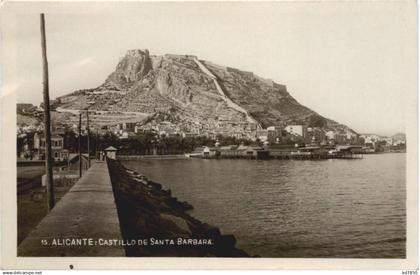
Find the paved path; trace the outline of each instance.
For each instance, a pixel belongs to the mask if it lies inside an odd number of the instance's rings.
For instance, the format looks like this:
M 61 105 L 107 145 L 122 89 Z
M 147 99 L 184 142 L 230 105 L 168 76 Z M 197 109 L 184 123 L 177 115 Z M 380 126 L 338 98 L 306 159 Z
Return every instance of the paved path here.
M 226 94 L 221 87 L 218 81 L 216 76 L 212 73 L 210 71 L 203 63 L 196 58 L 194 58 L 194 62 L 198 65 L 202 72 L 206 74 L 211 78 L 213 79 L 215 85 L 217 90 L 222 97 L 225 101 L 227 103 L 228 107 L 235 109 L 235 110 L 244 114 L 248 122 L 256 124 L 258 128 L 262 128 L 261 124 L 251 116 L 249 112 L 231 100 Z
M 92 166 L 83 176 L 57 204 L 52 210 L 38 225 L 21 244 L 18 248 L 18 256 L 125 256 L 125 252 L 122 246 L 103 246 L 99 245 L 100 239 L 111 240 L 122 240 L 117 210 L 108 169 L 106 162 L 92 161 Z M 42 242 L 49 242 L 44 246 Z M 72 245 L 76 242 L 80 243 L 76 245 Z M 55 239 L 56 245 L 52 244 Z M 92 239 L 90 246 L 89 239 Z

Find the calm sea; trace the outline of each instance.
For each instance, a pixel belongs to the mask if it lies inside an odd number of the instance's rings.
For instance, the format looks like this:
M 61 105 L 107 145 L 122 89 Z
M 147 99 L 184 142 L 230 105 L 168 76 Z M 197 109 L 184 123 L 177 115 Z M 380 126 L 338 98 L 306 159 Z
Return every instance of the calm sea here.
M 377 155 L 365 155 L 363 160 L 343 160 L 339 159 L 316 161 L 270 160 L 211 160 L 197 159 L 175 160 L 147 160 L 125 161 L 123 165 L 139 172 L 171 189 L 174 196 L 191 203 L 195 208 L 190 214 L 205 222 L 219 227 L 224 234 L 234 234 L 238 241 L 238 246 L 251 254 L 257 254 L 263 257 L 339 257 L 370 258 L 405 258 L 406 221 L 405 200 L 405 154 L 379 154 Z

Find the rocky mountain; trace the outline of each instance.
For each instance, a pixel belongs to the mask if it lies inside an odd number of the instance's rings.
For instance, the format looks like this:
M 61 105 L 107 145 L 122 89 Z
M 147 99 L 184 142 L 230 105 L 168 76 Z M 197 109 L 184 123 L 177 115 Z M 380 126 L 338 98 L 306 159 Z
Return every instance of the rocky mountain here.
M 57 98 L 56 106 L 62 109 L 83 109 L 88 107 L 92 110 L 115 112 L 138 112 L 147 114 L 149 118 L 142 123 L 146 124 L 168 121 L 173 125 L 177 125 L 181 130 L 189 132 L 243 133 L 270 126 L 284 126 L 290 124 L 303 124 L 314 127 L 318 127 L 339 132 L 355 132 L 346 126 L 324 117 L 297 102 L 288 92 L 286 86 L 260 77 L 250 72 L 243 71 L 233 68 L 220 66 L 190 55 L 168 55 L 160 56 L 150 55 L 148 50 L 130 50 L 119 62 L 114 72 L 110 74 L 103 84 L 94 89 L 82 90 Z

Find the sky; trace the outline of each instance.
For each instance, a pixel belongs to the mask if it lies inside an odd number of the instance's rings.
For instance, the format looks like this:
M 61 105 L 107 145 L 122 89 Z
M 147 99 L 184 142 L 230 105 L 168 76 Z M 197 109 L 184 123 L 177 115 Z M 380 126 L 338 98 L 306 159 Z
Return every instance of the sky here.
M 115 68 L 120 58 L 130 49 L 148 49 L 154 56 L 168 53 L 197 55 L 201 59 L 255 73 L 260 76 L 286 85 L 290 94 L 302 104 L 324 116 L 344 124 L 361 133 L 373 133 L 389 135 L 405 131 L 404 109 L 406 103 L 407 75 L 411 73 L 408 63 L 411 38 L 407 29 L 406 10 L 391 3 L 370 4 L 362 3 L 350 5 L 342 2 L 318 3 L 301 2 L 297 3 L 190 3 L 142 3 L 121 5 L 114 9 L 85 9 L 79 12 L 72 10 L 46 13 L 46 27 L 50 82 L 50 99 L 81 89 L 98 87 Z M 18 102 L 40 103 L 42 99 L 42 72 L 39 15 L 23 12 L 16 17 L 15 34 L 16 45 L 17 93 Z

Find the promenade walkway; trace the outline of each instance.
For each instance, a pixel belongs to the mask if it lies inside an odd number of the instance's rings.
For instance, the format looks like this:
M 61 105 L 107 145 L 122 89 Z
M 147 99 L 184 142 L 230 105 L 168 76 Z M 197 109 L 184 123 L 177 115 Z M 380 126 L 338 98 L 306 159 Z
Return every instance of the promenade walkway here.
M 125 256 L 125 251 L 123 247 L 114 245 L 110 246 L 105 244 L 104 240 L 122 240 L 121 232 L 117 210 L 108 169 L 106 162 L 96 161 L 92 161 L 92 166 L 83 176 L 56 205 L 52 210 L 38 225 L 18 247 L 18 256 L 32 256 L 36 257 L 47 256 Z

